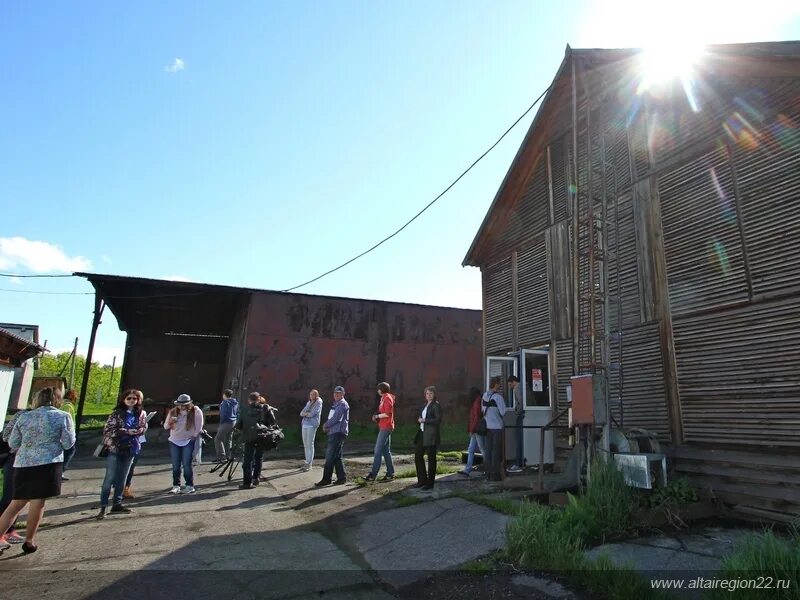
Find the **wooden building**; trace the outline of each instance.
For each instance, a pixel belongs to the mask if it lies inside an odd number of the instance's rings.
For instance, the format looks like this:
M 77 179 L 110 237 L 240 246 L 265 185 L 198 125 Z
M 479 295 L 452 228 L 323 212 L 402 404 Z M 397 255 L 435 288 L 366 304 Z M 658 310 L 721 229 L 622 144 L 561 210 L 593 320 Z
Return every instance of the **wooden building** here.
M 570 48 L 463 262 L 483 271 L 484 355 L 502 357 L 537 348 L 550 354 L 545 384 L 553 390 L 549 410 L 554 417 L 567 405 L 566 390 L 572 374 L 607 372 L 614 420 L 625 428 L 642 427 L 658 434 L 678 473 L 740 511 L 759 517 L 788 520 L 800 513 L 800 42 L 779 42 L 709 47 L 679 78 L 656 83 L 642 52 L 635 50 L 574 50 Z

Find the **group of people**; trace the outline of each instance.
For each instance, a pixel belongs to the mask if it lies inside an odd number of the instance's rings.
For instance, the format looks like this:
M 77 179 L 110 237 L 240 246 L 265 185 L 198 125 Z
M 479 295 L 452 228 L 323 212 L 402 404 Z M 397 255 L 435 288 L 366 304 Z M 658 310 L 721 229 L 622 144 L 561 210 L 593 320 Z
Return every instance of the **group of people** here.
M 60 494 L 65 459 L 75 446 L 75 429 L 73 417 L 61 408 L 61 392 L 56 388 L 45 388 L 38 393 L 32 410 L 17 413 L 5 426 L 2 437 L 7 444 L 4 464 L 5 480 L 0 515 L 0 552 L 18 542 L 27 554 L 36 551 L 35 537 L 46 499 Z M 122 500 L 132 497 L 133 473 L 145 442 L 149 418 L 143 407 L 144 395 L 139 389 L 128 389 L 122 394 L 105 424 L 96 454 L 106 458 L 106 472 L 101 486 L 99 520 L 108 513 L 131 513 Z M 277 426 L 276 410 L 258 391 L 249 394 L 247 406 L 240 407 L 231 389 L 223 391 L 219 427 L 214 441 L 219 462 L 233 461 L 232 437 L 235 430 L 241 432 L 243 476 L 240 489 L 252 489 L 260 483 L 263 458 L 263 431 Z M 314 486 L 342 485 L 348 480 L 343 458 L 344 444 L 349 434 L 350 408 L 341 385 L 333 389 L 333 402 L 324 421 L 322 417 L 323 401 L 317 389 L 311 390 L 307 401 L 300 412 L 304 459 L 301 469 L 306 472 L 313 468 L 316 433 L 320 426 L 328 436 L 322 477 Z M 473 387 L 469 427 L 470 437 L 467 463 L 462 473 L 468 476 L 473 469 L 475 450 L 480 449 L 486 465 L 486 475 L 489 480 L 501 479 L 501 444 L 506 403 L 500 392 L 501 378 L 495 376 L 484 394 Z M 166 415 L 162 428 L 169 432 L 168 440 L 172 467 L 172 494 L 195 494 L 193 460 L 204 427 L 204 415 L 188 394 L 180 394 Z M 437 450 L 441 443 L 442 408 L 437 400 L 435 386 L 424 388 L 425 401 L 416 417 L 415 456 L 417 487 L 428 490 L 433 489 L 437 467 Z M 381 481 L 393 480 L 395 473 L 391 450 L 391 439 L 395 426 L 395 397 L 386 381 L 375 386 L 379 401 L 371 419 L 378 427 L 372 466 L 364 480 L 376 481 L 383 463 L 386 469 Z M 24 539 L 12 528 L 25 504 L 30 504 Z M 513 376 L 510 380 L 513 390 L 517 380 Z M 485 432 L 479 432 L 483 420 Z

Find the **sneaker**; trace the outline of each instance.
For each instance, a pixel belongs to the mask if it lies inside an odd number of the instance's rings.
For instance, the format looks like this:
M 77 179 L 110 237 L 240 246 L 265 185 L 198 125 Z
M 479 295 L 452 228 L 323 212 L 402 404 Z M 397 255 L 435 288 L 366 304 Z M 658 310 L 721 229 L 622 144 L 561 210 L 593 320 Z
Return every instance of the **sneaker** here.
M 260 478 L 255 478 L 252 484 L 255 487 L 259 486 L 260 480 Z
M 11 544 L 6 541 L 4 536 L 0 536 L 0 553 L 10 548 L 11 548 Z
M 470 477 L 470 472 L 465 470 L 462 470 L 458 472 L 459 474 L 464 476 L 466 477 Z
M 387 475 L 389 474 L 385 475 L 379 480 L 383 482 L 390 481 L 394 480 L 394 475 Z
M 346 484 L 346 479 L 337 479 L 331 484 L 334 485 L 342 485 Z
M 513 465 L 507 469 L 507 472 L 512 473 L 517 473 L 522 472 L 521 468 L 515 464 L 516 465 Z
M 110 514 L 131 514 L 132 510 L 120 504 L 116 504 L 111 507 Z
M 331 481 L 329 480 L 322 480 L 314 484 L 317 487 L 321 487 L 331 485 Z
M 69 481 L 70 479 L 68 475 L 62 474 L 61 478 L 63 482 L 64 481 Z
M 364 477 L 364 480 L 367 481 L 375 481 L 376 477 L 376 476 L 371 473 L 370 473 Z
M 188 494 L 192 494 L 196 493 L 196 490 L 194 486 L 190 486 L 188 485 L 182 489 L 182 493 Z
M 10 544 L 18 544 L 24 542 L 25 538 L 17 533 L 13 528 L 10 532 L 6 533 L 5 537 L 5 541 Z
M 170 491 L 171 494 L 180 494 L 181 492 L 182 491 L 180 486 L 173 486 Z
M 239 489 L 245 490 L 248 489 L 253 489 L 255 486 L 251 483 L 243 483 L 239 485 Z

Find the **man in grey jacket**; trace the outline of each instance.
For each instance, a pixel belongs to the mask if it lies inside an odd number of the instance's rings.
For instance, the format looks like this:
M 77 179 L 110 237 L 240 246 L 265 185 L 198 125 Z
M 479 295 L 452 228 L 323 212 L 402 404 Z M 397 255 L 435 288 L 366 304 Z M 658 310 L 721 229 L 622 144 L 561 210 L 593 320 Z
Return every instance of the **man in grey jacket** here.
M 219 411 L 219 426 L 214 440 L 217 459 L 221 463 L 231 458 L 231 445 L 233 430 L 238 417 L 239 407 L 238 402 L 233 396 L 233 390 L 227 389 L 223 391 L 222 400 Z
M 343 445 L 349 433 L 349 405 L 345 399 L 345 388 L 337 385 L 334 389 L 334 402 L 329 412 L 328 419 L 323 425 L 323 431 L 327 432 L 328 438 L 323 475 L 321 480 L 314 485 L 318 487 L 329 485 L 342 485 L 346 483 L 346 474 L 343 461 Z M 335 467 L 337 478 L 333 483 L 331 477 Z

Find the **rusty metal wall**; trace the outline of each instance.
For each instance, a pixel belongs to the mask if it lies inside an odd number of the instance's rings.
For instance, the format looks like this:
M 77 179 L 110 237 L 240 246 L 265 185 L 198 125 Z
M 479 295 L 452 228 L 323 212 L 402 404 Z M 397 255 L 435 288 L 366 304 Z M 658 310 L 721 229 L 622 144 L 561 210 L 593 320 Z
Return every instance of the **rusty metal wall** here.
M 225 373 L 222 388 L 229 388 L 234 391 L 235 397 L 242 398 L 242 370 L 246 339 L 250 294 L 242 295 L 240 305 L 234 318 L 228 343 Z
M 250 304 L 243 369 L 242 397 L 255 390 L 263 393 L 280 409 L 286 422 L 293 424 L 312 387 L 318 389 L 328 407 L 334 385 L 344 385 L 351 408 L 353 422 L 367 424 L 377 405 L 376 384 L 386 380 L 397 394 L 397 419 L 399 423 L 411 423 L 421 401 L 423 387 L 435 384 L 448 422 L 464 422 L 468 413 L 467 394 L 470 386 L 482 386 L 481 311 L 338 298 L 254 293 Z

